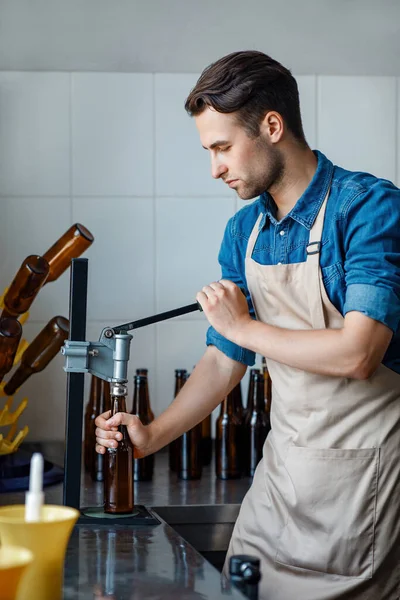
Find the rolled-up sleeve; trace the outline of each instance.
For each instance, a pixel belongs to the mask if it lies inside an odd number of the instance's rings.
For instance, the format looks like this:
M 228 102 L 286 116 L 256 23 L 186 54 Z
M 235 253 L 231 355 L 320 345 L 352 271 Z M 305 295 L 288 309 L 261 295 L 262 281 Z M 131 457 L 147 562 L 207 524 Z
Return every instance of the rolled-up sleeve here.
M 246 295 L 246 299 L 249 307 L 249 313 L 253 319 L 255 315 L 244 274 L 241 274 L 238 264 L 232 230 L 235 217 L 232 217 L 228 222 L 221 245 L 218 258 L 221 269 L 221 279 L 226 279 L 231 281 L 240 287 Z M 249 366 L 254 365 L 256 356 L 254 352 L 241 347 L 227 339 L 216 331 L 213 327 L 209 327 L 206 337 L 206 344 L 215 346 L 228 357 Z
M 344 307 L 344 314 L 353 311 L 358 311 L 375 320 L 383 323 L 395 333 L 398 329 L 400 320 L 400 191 L 388 181 L 377 179 L 375 184 L 370 186 L 367 192 L 358 194 L 351 203 L 345 217 L 345 232 L 344 236 L 346 297 Z

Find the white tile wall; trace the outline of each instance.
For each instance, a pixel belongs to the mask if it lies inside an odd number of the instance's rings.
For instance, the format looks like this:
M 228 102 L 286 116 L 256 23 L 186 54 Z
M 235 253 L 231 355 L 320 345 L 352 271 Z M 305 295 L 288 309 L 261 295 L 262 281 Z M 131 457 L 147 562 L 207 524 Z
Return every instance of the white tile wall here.
M 197 79 L 197 74 L 19 73 L 0 73 L 0 281 L 7 286 L 24 258 L 31 253 L 43 253 L 76 220 L 85 224 L 96 238 L 85 256 L 89 258 L 89 279 L 87 339 L 97 340 L 104 325 L 113 325 L 192 302 L 198 289 L 219 276 L 218 251 L 227 220 L 242 203 L 227 187 L 211 178 L 208 153 L 202 149 L 194 122 L 184 111 L 184 101 Z M 390 77 L 318 77 L 311 75 L 298 77 L 304 129 L 310 146 L 321 148 L 333 161 L 351 169 L 367 170 L 400 183 L 400 111 L 399 82 Z M 155 411 L 158 415 L 172 400 L 175 367 L 191 369 L 204 352 L 207 321 L 202 313 L 192 313 L 181 318 L 136 331 L 131 346 L 129 394 L 132 398 L 132 376 L 137 367 L 149 367 L 151 399 Z M 65 376 L 61 354 L 41 373 L 32 377 L 16 396 L 29 396 L 30 403 L 20 423 L 30 425 L 30 440 L 64 438 Z M 69 274 L 65 274 L 57 281 L 45 286 L 34 304 L 23 334 L 31 341 L 54 314 L 68 314 Z M 248 381 L 246 374 L 242 388 L 246 397 Z
M 154 129 L 153 108 L 153 76 L 148 74 L 108 73 L 77 73 L 72 75 L 72 125 L 73 195 L 108 196 L 121 195 L 153 196 Z
M 317 142 L 317 120 L 316 105 L 317 101 L 316 96 L 317 77 L 312 75 L 308 76 L 298 76 L 296 79 L 298 85 L 303 128 L 308 145 L 313 149 L 316 148 Z
M 362 77 L 328 76 L 319 78 L 318 87 L 318 146 L 334 162 L 348 169 L 371 172 L 375 175 L 395 181 L 396 177 L 396 79 L 392 77 Z
M 397 78 L 396 83 L 396 132 L 397 136 L 396 141 L 396 149 L 395 154 L 397 159 L 396 170 L 396 185 L 400 188 L 400 78 Z
M 102 197 L 98 198 L 77 197 L 73 198 L 73 220 L 83 223 L 94 234 L 95 240 L 85 254 L 89 261 L 88 319 L 93 320 L 112 318 L 115 325 L 151 314 L 154 310 L 154 280 L 153 276 L 154 264 L 154 215 L 152 198 Z
M 157 198 L 156 209 L 156 289 L 157 293 L 156 302 L 157 313 L 194 302 L 196 293 L 205 285 L 221 278 L 221 271 L 218 262 L 218 252 L 226 224 L 235 211 L 235 200 L 232 194 L 231 197 L 207 198 Z M 200 313 L 192 313 L 190 318 L 196 318 Z
M 69 93 L 70 75 L 65 73 L 47 73 L 3 72 L 0 75 L 0 195 L 27 196 L 57 195 L 61 196 L 70 194 L 70 97 Z
M 156 145 L 155 151 L 156 159 L 156 196 L 186 197 L 190 196 L 195 197 L 231 195 L 231 190 L 220 180 L 214 180 L 211 176 L 209 152 L 202 148 L 194 119 L 189 117 L 184 108 L 185 101 L 190 91 L 196 83 L 198 76 L 189 74 L 155 74 L 155 121 L 156 131 L 155 135 Z

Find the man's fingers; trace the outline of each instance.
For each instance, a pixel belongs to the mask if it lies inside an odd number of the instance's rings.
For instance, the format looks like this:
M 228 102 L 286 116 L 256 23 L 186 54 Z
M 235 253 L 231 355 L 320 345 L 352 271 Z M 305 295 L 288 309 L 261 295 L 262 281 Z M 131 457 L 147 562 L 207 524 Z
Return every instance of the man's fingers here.
M 233 290 L 237 287 L 238 287 L 235 283 L 229 280 L 223 279 L 222 278 L 219 282 L 223 287 L 229 290 Z
M 101 428 L 105 429 L 109 428 L 106 426 L 107 421 L 111 416 L 111 411 L 106 411 L 96 417 L 95 422 L 96 426 Z
M 109 429 L 112 427 L 117 427 L 120 425 L 132 426 L 138 421 L 138 417 L 129 413 L 120 412 L 115 414 L 114 416 L 106 421 L 107 429 Z
M 96 428 L 95 433 L 96 438 L 107 439 L 114 439 L 121 440 L 123 435 L 119 432 L 117 428 L 115 428 L 112 430 L 105 430 L 101 428 Z

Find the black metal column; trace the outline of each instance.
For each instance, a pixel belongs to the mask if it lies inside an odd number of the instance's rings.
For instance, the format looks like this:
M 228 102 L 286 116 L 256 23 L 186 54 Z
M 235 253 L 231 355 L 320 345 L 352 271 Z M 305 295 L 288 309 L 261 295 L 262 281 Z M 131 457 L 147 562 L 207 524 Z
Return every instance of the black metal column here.
M 64 473 L 63 504 L 78 509 L 80 508 L 80 491 L 82 448 L 82 424 L 84 404 L 84 373 L 74 373 L 68 372 L 67 377 L 66 429 Z M 87 293 L 88 265 L 88 259 L 73 259 L 71 266 L 69 314 L 70 331 L 69 340 L 74 341 L 85 341 L 86 335 Z

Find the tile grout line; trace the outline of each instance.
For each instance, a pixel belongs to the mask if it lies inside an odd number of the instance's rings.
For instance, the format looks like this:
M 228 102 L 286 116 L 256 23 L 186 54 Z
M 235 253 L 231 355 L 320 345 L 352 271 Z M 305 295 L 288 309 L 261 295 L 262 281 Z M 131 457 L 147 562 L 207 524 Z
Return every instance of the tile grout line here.
M 73 206 L 73 144 L 73 135 L 72 112 L 72 97 L 73 93 L 72 86 L 72 81 L 73 75 L 71 71 L 69 74 L 69 162 L 70 160 L 69 169 L 69 178 L 70 210 L 70 221 L 72 226 L 73 220 L 73 213 L 74 215 Z
M 153 302 L 153 306 L 155 313 L 157 308 L 157 275 L 158 271 L 157 256 L 157 195 L 156 197 L 157 192 L 156 188 L 157 184 L 157 154 L 156 115 L 156 73 L 152 73 L 152 93 L 153 133 L 153 220 Z M 154 408 L 156 408 L 156 413 L 158 413 L 158 400 L 159 394 L 158 371 L 158 351 L 159 329 L 157 324 L 154 329 L 153 339 L 154 357 L 154 387 L 155 391 Z

